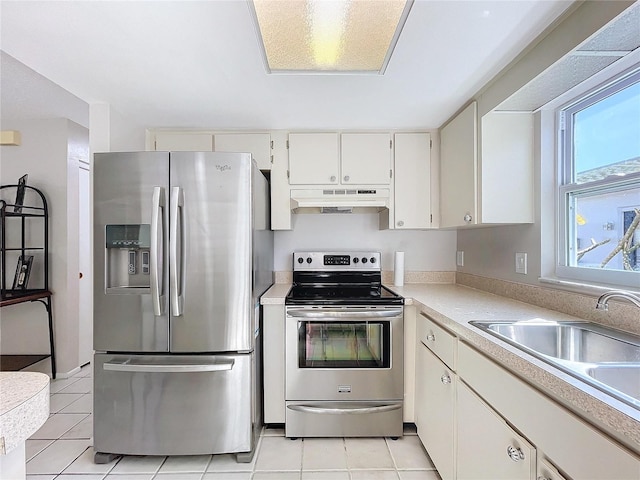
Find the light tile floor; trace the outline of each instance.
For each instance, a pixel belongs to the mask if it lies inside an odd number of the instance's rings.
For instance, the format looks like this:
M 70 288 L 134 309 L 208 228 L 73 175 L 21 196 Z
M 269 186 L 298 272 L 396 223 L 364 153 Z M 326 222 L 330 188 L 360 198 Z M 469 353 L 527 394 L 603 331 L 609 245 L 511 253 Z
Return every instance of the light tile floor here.
M 76 375 L 67 379 L 59 379 L 51 381 L 51 415 L 43 427 L 26 441 L 27 480 L 291 480 L 441 480 L 414 431 L 407 431 L 405 436 L 395 441 L 383 438 L 330 438 L 286 439 L 282 429 L 264 429 L 253 460 L 250 464 L 237 463 L 234 455 L 216 455 L 153 457 L 126 456 L 105 465 L 94 465 L 92 442 L 92 389 L 91 366 L 86 366 Z

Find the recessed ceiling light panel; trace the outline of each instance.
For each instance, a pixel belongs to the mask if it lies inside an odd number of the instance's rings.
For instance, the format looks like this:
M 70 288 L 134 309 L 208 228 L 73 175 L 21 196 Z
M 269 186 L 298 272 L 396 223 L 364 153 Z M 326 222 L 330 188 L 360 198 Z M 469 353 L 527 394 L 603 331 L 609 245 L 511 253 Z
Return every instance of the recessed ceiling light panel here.
M 414 0 L 249 0 L 249 5 L 254 15 L 263 50 L 266 68 L 269 73 L 366 73 L 383 74 L 385 70 Z

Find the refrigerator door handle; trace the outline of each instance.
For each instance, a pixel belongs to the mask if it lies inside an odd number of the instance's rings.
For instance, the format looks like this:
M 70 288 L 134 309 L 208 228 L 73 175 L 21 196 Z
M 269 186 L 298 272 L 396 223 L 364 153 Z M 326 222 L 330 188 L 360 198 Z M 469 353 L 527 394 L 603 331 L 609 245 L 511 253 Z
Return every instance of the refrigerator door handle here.
M 177 317 L 183 315 L 184 297 L 184 284 L 185 274 L 184 270 L 186 262 L 185 255 L 185 246 L 184 209 L 184 190 L 180 187 L 173 187 L 171 197 L 171 210 L 170 214 L 171 220 L 170 243 L 171 247 L 170 254 L 170 284 L 172 316 Z
M 122 363 L 103 363 L 103 369 L 109 371 L 131 372 L 154 373 L 191 373 L 204 372 L 227 371 L 232 370 L 235 361 L 211 364 L 145 364 L 141 363 L 131 364 L 126 362 Z
M 155 317 L 163 315 L 164 295 L 162 290 L 164 274 L 163 262 L 164 256 L 164 215 L 165 199 L 164 188 L 157 186 L 153 188 L 150 254 L 150 283 L 153 308 Z

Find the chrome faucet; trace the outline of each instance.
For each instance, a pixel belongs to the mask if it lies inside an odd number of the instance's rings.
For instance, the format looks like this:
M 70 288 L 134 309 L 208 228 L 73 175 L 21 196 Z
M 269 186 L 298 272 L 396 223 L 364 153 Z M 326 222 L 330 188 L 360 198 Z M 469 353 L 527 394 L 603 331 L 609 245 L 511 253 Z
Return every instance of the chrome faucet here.
M 640 297 L 632 293 L 620 290 L 613 290 L 608 292 L 607 292 L 600 296 L 597 301 L 596 308 L 601 310 L 608 311 L 608 303 L 609 299 L 614 298 L 622 298 L 627 300 L 635 305 L 640 308 Z

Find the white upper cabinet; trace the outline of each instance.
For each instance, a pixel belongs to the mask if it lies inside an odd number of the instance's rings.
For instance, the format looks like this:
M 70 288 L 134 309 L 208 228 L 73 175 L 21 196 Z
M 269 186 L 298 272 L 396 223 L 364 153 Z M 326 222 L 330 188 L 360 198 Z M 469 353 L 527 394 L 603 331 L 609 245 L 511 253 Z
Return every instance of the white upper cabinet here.
M 474 101 L 441 130 L 441 166 L 440 199 L 441 217 L 440 226 L 444 228 L 478 225 L 532 223 L 534 214 L 533 183 L 534 179 L 533 162 L 533 117 L 532 113 L 488 112 L 479 122 L 476 103 Z
M 272 162 L 271 149 L 271 137 L 269 133 L 231 133 L 227 134 L 214 134 L 214 151 L 219 152 L 244 152 L 251 153 L 259 169 L 264 170 L 270 170 Z
M 481 139 L 481 186 L 480 190 L 481 206 L 481 221 L 485 224 L 534 223 L 534 179 L 533 156 L 534 146 L 533 141 L 534 129 L 533 114 L 526 112 L 490 112 L 483 116 L 480 123 Z
M 155 135 L 155 151 L 213 151 L 213 135 L 206 133 L 159 132 L 158 132 Z
M 289 183 L 293 185 L 389 185 L 391 180 L 391 145 L 389 133 L 349 133 L 345 134 L 331 133 L 290 133 L 289 138 Z
M 339 184 L 340 169 L 339 148 L 339 137 L 337 133 L 292 133 L 288 135 L 289 149 L 289 184 L 326 184 Z
M 189 132 L 155 132 L 154 150 L 159 151 L 207 151 L 251 153 L 258 166 L 261 170 L 270 170 L 272 163 L 272 146 L 270 133 L 221 133 Z
M 364 185 L 389 185 L 391 181 L 391 144 L 390 133 L 346 133 L 341 135 L 341 183 L 345 185 L 353 184 Z
M 431 227 L 431 137 L 429 133 L 395 133 L 394 138 L 394 207 L 395 211 L 394 218 L 394 225 L 389 228 L 404 229 L 426 229 Z
M 477 210 L 477 105 L 474 101 L 460 113 L 440 131 L 440 151 L 441 159 L 440 172 L 441 176 L 440 187 L 440 205 L 441 211 L 440 226 L 444 228 L 474 224 L 478 224 Z

